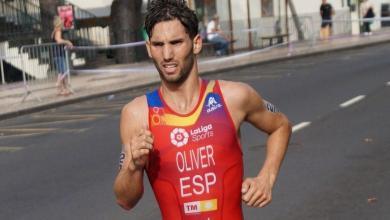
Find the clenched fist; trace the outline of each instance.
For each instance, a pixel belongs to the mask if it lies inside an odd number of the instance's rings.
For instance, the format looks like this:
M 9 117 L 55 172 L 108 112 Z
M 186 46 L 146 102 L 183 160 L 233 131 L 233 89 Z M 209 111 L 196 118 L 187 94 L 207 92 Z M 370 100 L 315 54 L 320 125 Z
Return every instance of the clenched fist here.
M 131 140 L 130 145 L 131 157 L 132 155 L 129 167 L 132 170 L 139 169 L 143 169 L 146 165 L 150 152 L 153 148 L 153 138 L 152 134 L 149 130 L 145 129 L 141 129 Z
M 270 203 L 272 199 L 272 184 L 267 180 L 269 179 L 265 178 L 256 177 L 254 178 L 246 178 L 242 184 L 242 199 L 248 206 L 255 207 L 263 207 Z

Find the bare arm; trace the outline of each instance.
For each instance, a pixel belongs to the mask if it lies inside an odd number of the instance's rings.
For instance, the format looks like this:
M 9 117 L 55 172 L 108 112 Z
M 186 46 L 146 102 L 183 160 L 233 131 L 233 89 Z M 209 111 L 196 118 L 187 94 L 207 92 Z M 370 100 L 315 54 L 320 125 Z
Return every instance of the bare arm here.
M 71 42 L 71 41 L 63 39 L 62 36 L 61 30 L 55 30 L 54 35 L 54 41 L 55 39 L 56 43 L 61 44 L 65 44 L 67 46 L 71 47 L 74 45 Z
M 147 130 L 147 111 L 145 111 L 146 106 L 145 101 L 146 103 L 145 97 L 139 97 L 134 100 L 123 108 L 121 117 L 120 128 L 121 138 L 123 147 L 122 148 L 122 153 L 124 154 L 123 163 L 115 180 L 114 187 L 114 192 L 117 199 L 117 203 L 124 209 L 129 210 L 135 206 L 141 198 L 143 194 L 143 175 L 145 167 L 147 163 L 149 153 L 152 148 L 153 139 L 152 139 L 150 131 Z
M 247 112 L 245 120 L 252 124 L 257 128 L 263 131 L 269 135 L 267 141 L 267 152 L 265 161 L 259 175 L 269 175 L 270 180 L 273 187 L 277 176 L 282 162 L 288 146 L 289 139 L 291 132 L 291 126 L 286 116 L 280 112 L 276 113 L 269 111 L 265 108 L 264 103 L 261 97 L 250 87 L 247 97 L 252 101 L 247 101 L 248 112 Z
M 286 116 L 281 113 L 275 113 L 267 110 L 261 97 L 254 89 L 247 85 L 242 83 L 238 83 L 226 82 L 223 90 L 225 98 L 227 102 L 228 107 L 232 115 L 233 120 L 238 128 L 243 121 L 247 121 L 260 130 L 268 134 L 266 153 L 265 161 L 260 171 L 256 177 L 252 178 L 248 178 L 243 182 L 242 191 L 243 194 L 242 199 L 247 205 L 257 207 L 262 207 L 268 204 L 272 198 L 272 189 L 275 183 L 278 173 L 286 152 L 291 132 L 291 126 Z

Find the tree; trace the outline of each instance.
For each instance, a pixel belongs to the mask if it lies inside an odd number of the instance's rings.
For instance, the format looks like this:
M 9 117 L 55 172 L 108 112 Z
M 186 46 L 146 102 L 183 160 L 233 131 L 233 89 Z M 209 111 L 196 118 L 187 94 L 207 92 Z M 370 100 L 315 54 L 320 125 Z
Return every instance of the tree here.
M 142 27 L 143 20 L 142 17 L 141 8 L 143 1 L 141 0 L 114 0 L 111 6 L 111 23 L 110 28 L 112 35 L 111 44 L 122 44 L 131 42 L 135 42 L 141 40 L 140 31 Z M 127 48 L 125 49 L 120 49 L 116 50 L 115 56 L 117 63 L 125 63 L 132 62 L 136 60 L 136 48 Z
M 298 39 L 300 40 L 304 40 L 304 36 L 300 21 L 298 16 L 294 5 L 293 0 L 289 0 L 288 3 L 289 6 L 292 14 L 293 20 L 298 32 Z

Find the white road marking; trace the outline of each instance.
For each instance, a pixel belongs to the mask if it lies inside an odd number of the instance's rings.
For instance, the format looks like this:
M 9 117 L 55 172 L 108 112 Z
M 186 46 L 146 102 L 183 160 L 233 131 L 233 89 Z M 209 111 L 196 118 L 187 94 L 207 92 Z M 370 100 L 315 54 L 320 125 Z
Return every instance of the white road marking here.
M 294 126 L 293 125 L 292 131 L 293 133 L 306 127 L 310 125 L 312 123 L 310 122 L 302 122 L 298 124 Z
M 388 83 L 387 81 L 387 86 L 390 86 L 390 80 Z
M 358 96 L 357 96 L 341 104 L 340 105 L 341 108 L 345 108 L 360 101 L 365 98 L 365 95 L 360 95 Z
M 10 153 L 18 151 L 23 149 L 23 147 L 7 147 L 3 146 L 5 147 L 0 146 L 0 153 Z

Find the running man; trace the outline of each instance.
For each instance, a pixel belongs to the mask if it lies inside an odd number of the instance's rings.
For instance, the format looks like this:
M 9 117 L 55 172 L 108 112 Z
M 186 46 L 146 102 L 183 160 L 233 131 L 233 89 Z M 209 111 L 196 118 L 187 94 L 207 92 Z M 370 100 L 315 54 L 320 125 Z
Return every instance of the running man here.
M 202 41 L 198 31 L 198 20 L 194 12 L 188 8 L 185 1 L 173 0 L 155 0 L 150 3 L 146 17 L 145 27 L 149 37 L 146 48 L 160 75 L 161 83 L 159 89 L 134 99 L 123 108 L 121 118 L 121 139 L 123 144 L 121 168 L 114 183 L 114 191 L 119 205 L 127 210 L 132 209 L 142 197 L 144 188 L 143 177 L 146 171 L 164 220 L 184 219 L 243 220 L 242 202 L 251 207 L 263 207 L 270 203 L 272 196 L 272 190 L 288 146 L 291 129 L 289 121 L 283 114 L 268 111 L 260 95 L 247 84 L 227 81 L 208 81 L 200 78 L 198 74 L 197 57 L 202 48 Z M 260 130 L 268 134 L 266 158 L 257 176 L 243 179 L 243 163 L 239 132 L 240 126 L 245 120 Z

